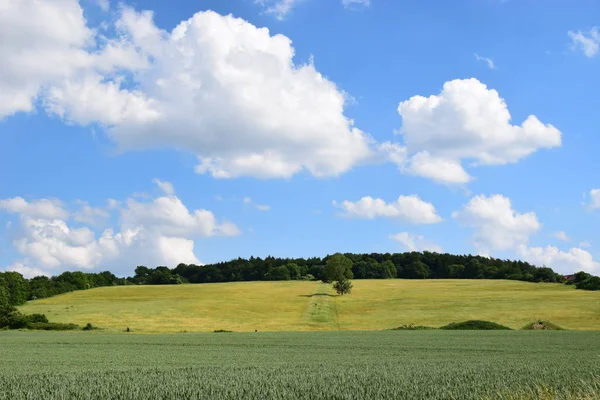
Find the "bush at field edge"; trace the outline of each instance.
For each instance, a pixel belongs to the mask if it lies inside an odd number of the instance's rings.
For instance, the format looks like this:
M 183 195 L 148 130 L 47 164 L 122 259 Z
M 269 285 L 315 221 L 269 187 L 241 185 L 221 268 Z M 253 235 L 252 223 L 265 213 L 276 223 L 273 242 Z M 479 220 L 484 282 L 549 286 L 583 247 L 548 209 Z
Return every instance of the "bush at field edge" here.
M 458 322 L 454 322 L 438 328 L 444 330 L 513 330 L 510 328 L 490 321 L 480 320 L 468 320 L 470 321 Z

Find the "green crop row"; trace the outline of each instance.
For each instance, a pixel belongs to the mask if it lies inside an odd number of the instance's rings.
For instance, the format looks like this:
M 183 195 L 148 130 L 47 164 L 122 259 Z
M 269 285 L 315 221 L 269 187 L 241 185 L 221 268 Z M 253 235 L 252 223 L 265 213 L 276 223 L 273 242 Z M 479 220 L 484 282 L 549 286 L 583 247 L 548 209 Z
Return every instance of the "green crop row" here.
M 600 399 L 600 332 L 532 331 L 423 331 L 278 333 L 135 335 L 91 333 L 54 333 L 8 332 L 0 333 L 0 399 L 203 399 L 549 399 Z

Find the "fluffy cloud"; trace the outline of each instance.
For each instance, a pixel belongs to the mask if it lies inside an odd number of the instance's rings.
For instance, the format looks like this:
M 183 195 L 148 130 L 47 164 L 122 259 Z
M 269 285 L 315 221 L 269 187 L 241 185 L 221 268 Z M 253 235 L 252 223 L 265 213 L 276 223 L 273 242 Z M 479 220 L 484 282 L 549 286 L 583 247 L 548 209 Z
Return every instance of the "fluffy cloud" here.
M 407 173 L 432 179 L 438 183 L 451 184 L 464 184 L 469 182 L 473 179 L 463 168 L 459 160 L 455 160 L 450 158 L 445 158 L 433 156 L 428 151 L 424 151 L 416 154 L 409 159 L 405 167 L 401 168 Z
M 414 174 L 427 177 L 443 183 L 467 183 L 471 178 L 462 166 L 462 161 L 471 161 L 472 165 L 496 165 L 516 162 L 542 148 L 553 148 L 561 145 L 561 132 L 551 125 L 546 125 L 539 121 L 534 115 L 530 115 L 520 126 L 511 124 L 511 117 L 506 104 L 497 91 L 490 89 L 475 78 L 446 82 L 441 93 L 430 97 L 416 96 L 400 103 L 398 111 L 404 121 L 400 131 L 409 157 L 405 162 L 400 163 L 401 169 Z
M 572 248 L 567 252 L 562 251 L 557 248 L 552 246 L 542 247 L 528 247 L 522 244 L 518 249 L 518 253 L 520 257 L 533 264 L 540 265 L 544 265 L 553 269 L 558 272 L 567 273 L 571 273 L 580 271 L 584 271 L 592 273 L 597 273 L 600 269 L 600 263 L 594 260 L 592 255 L 588 252 L 579 248 Z
M 81 80 L 88 82 L 90 76 L 95 76 L 99 79 L 111 78 L 113 73 L 120 68 L 142 67 L 146 61 L 131 47 L 117 39 L 109 40 L 98 37 L 96 31 L 88 26 L 78 0 L 21 0 L 4 2 L 1 6 L 0 21 L 0 35 L 3 39 L 0 45 L 0 57 L 3 61 L 0 65 L 0 118 L 19 112 L 32 111 L 38 96 L 42 95 L 42 101 L 49 93 L 61 91 L 55 87 L 82 88 L 73 82 Z M 86 93 L 81 93 L 80 97 L 87 95 L 87 104 L 78 107 L 99 108 L 93 102 L 105 103 L 106 93 L 101 98 L 93 99 Z M 113 96 L 112 100 L 122 100 Z M 60 108 L 56 108 L 56 112 L 60 113 Z
M 58 219 L 64 219 L 69 215 L 68 211 L 64 208 L 64 204 L 60 200 L 54 199 L 42 199 L 29 202 L 20 197 L 6 199 L 0 200 L 0 209 L 12 213 L 16 213 L 33 218 Z
M 590 197 L 589 208 L 593 210 L 600 209 L 600 189 L 592 189 L 590 192 Z
M 333 205 L 342 209 L 344 217 L 353 218 L 375 219 L 376 218 L 391 218 L 399 220 L 403 222 L 415 224 L 434 224 L 442 221 L 441 217 L 437 215 L 435 207 L 430 203 L 424 201 L 414 194 L 410 196 L 400 196 L 396 201 L 388 203 L 384 200 L 367 196 L 355 202 L 344 200 L 340 205 L 334 200 Z
M 14 248 L 24 258 L 7 268 L 31 275 L 44 271 L 51 273 L 57 273 L 69 268 L 82 269 L 110 269 L 118 273 L 127 273 L 137 264 L 174 266 L 181 262 L 192 263 L 200 263 L 194 252 L 194 239 L 215 236 L 236 236 L 241 232 L 233 223 L 225 221 L 219 222 L 211 211 L 201 209 L 191 211 L 173 194 L 174 190 L 170 182 L 156 181 L 157 186 L 168 193 L 163 196 L 143 202 L 131 198 L 126 200 L 123 205 L 111 204 L 118 209 L 120 215 L 119 232 L 115 233 L 114 229 L 107 229 L 98 235 L 88 227 L 74 227 L 68 222 L 71 218 L 81 222 L 81 218 L 77 217 L 81 210 L 71 214 L 58 216 L 51 213 L 40 214 L 32 211 L 32 207 L 19 207 L 17 212 L 21 217 L 20 231 L 13 242 Z M 46 200 L 28 202 L 28 205 L 41 203 Z
M 173 186 L 172 183 L 166 181 L 162 181 L 158 179 L 154 179 L 153 182 L 157 185 L 159 189 L 165 193 L 167 195 L 174 195 L 175 191 Z
M 473 239 L 477 248 L 484 253 L 494 250 L 508 250 L 527 243 L 531 235 L 539 230 L 541 226 L 534 212 L 520 213 L 513 210 L 511 200 L 501 195 L 484 196 L 485 195 L 474 196 L 460 211 L 453 212 L 452 216 L 462 225 L 473 228 L 475 232 Z
M 570 239 L 567 234 L 563 231 L 559 231 L 557 232 L 556 232 L 552 235 L 557 239 L 563 241 L 570 241 Z
M 72 216 L 74 220 L 81 223 L 91 225 L 96 225 L 110 216 L 109 210 L 113 209 L 114 204 L 110 200 L 106 208 L 98 207 L 91 207 L 87 202 L 79 201 L 80 207 Z
M 89 62 L 88 55 L 83 49 L 92 39 L 93 34 L 86 25 L 81 8 L 76 0 L 37 1 L 25 0 L 21 1 L 3 1 L 0 17 L 0 35 L 3 39 L 0 43 L 0 57 L 3 61 L 0 65 L 0 117 L 12 114 L 19 111 L 32 111 L 33 101 L 44 84 L 69 76 L 77 69 L 84 66 Z
M 139 228 L 169 236 L 186 236 L 190 235 L 203 237 L 214 236 L 230 236 L 237 235 L 239 231 L 236 226 L 228 222 L 218 223 L 213 213 L 203 209 L 190 212 L 177 196 L 171 195 L 157 198 L 149 202 L 142 202 L 132 199 L 128 199 L 125 206 L 121 211 L 121 222 L 124 227 L 130 230 Z
M 273 35 L 265 28 L 258 28 L 244 20 L 211 12 L 200 12 L 180 24 L 170 33 L 155 27 L 151 12 L 138 13 L 125 7 L 116 25 L 121 36 L 110 45 L 118 55 L 107 61 L 108 45 L 96 59 L 113 67 L 119 59 L 134 75 L 135 81 L 125 86 L 119 77 L 112 79 L 95 71 L 66 80 L 49 88 L 43 102 L 47 110 L 75 123 L 84 124 L 98 122 L 106 126 L 108 134 L 122 149 L 153 147 L 169 147 L 185 150 L 198 156 L 197 172 L 210 174 L 218 179 L 248 176 L 263 178 L 288 178 L 305 169 L 316 177 L 336 176 L 373 158 L 373 140 L 357 128 L 344 114 L 345 94 L 318 72 L 313 64 L 296 65 L 293 60 L 294 52 L 290 39 L 282 35 Z M 131 48 L 136 50 L 136 56 L 131 55 Z M 141 57 L 145 62 L 136 62 Z
M 598 52 L 600 48 L 600 32 L 597 27 L 592 27 L 587 33 L 580 31 L 575 32 L 573 31 L 569 31 L 568 34 L 572 41 L 572 48 L 575 50 L 581 50 L 586 57 L 594 57 Z
M 30 279 L 37 276 L 49 276 L 52 274 L 46 271 L 45 271 L 38 268 L 34 268 L 27 266 L 20 262 L 17 262 L 6 268 L 7 271 L 18 272 L 26 278 Z
M 429 251 L 434 252 L 441 253 L 442 251 L 441 247 L 434 243 L 426 241 L 423 236 L 417 235 L 412 234 L 407 232 L 401 232 L 390 236 L 390 240 L 391 239 L 400 243 L 409 251 Z

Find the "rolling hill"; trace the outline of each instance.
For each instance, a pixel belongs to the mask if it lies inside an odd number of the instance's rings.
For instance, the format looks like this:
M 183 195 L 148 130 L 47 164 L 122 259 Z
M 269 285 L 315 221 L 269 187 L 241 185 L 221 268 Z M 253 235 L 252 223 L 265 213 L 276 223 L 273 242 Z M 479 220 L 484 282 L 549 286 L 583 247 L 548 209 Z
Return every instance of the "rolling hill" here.
M 425 325 L 438 327 L 451 322 L 473 319 L 489 320 L 517 329 L 534 320 L 548 320 L 567 329 L 582 330 L 600 329 L 600 292 L 580 291 L 561 284 L 535 283 L 495 280 L 355 280 L 353 293 L 348 296 L 335 296 L 330 286 L 319 282 L 288 281 L 284 282 L 256 282 L 151 286 L 127 286 L 107 287 L 69 293 L 49 298 L 29 302 L 20 308 L 24 313 L 45 313 L 52 322 L 71 322 L 83 325 L 89 322 L 108 331 L 123 331 L 128 327 L 133 331 L 142 333 L 211 331 L 220 329 L 236 331 L 380 330 L 393 328 L 405 324 Z

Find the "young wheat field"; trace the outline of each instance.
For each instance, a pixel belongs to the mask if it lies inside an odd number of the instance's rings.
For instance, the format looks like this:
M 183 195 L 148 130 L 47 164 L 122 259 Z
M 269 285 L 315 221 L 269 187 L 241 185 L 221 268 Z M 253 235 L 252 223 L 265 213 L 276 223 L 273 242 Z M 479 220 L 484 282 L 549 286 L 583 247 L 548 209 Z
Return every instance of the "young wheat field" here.
M 598 399 L 600 395 L 600 332 L 536 331 L 384 331 L 376 332 L 218 333 L 143 335 L 135 334 L 0 332 L 2 355 L 0 365 L 0 400 L 47 399 L 212 399 L 441 399 Z
M 237 332 L 351 330 L 384 330 L 407 324 L 423 325 L 438 327 L 453 322 L 476 319 L 493 321 L 517 329 L 536 320 L 548 320 L 566 329 L 579 330 L 600 330 L 600 292 L 589 292 L 558 284 L 492 280 L 355 280 L 352 295 L 335 297 L 330 285 L 314 282 L 253 282 L 162 286 L 120 286 L 78 291 L 31 302 L 19 308 L 23 313 L 44 313 L 53 322 L 70 322 L 84 325 L 89 322 L 107 331 L 124 331 L 128 326 L 133 332 L 148 333 L 175 332 L 211 332 L 218 329 L 232 330 Z

